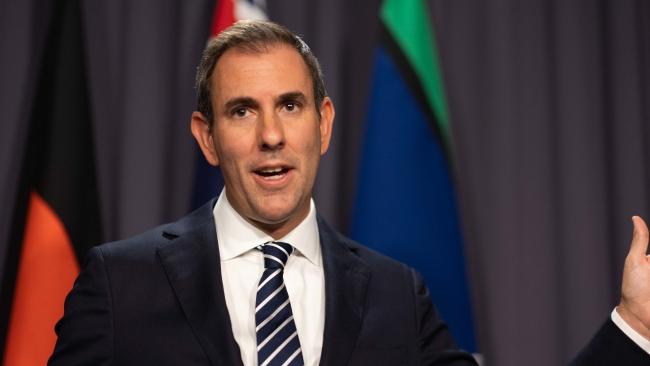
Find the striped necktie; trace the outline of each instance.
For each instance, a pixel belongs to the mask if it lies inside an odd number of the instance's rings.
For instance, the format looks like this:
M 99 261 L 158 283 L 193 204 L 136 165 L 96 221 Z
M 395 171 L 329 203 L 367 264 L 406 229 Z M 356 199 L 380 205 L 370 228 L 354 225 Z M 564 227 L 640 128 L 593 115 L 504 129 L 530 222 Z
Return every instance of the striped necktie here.
M 258 362 L 259 366 L 268 366 L 303 365 L 304 361 L 301 353 L 300 344 L 286 288 L 283 279 L 284 267 L 294 248 L 289 244 L 281 242 L 268 242 L 262 246 L 265 269 L 260 280 L 257 290 L 255 312 Z

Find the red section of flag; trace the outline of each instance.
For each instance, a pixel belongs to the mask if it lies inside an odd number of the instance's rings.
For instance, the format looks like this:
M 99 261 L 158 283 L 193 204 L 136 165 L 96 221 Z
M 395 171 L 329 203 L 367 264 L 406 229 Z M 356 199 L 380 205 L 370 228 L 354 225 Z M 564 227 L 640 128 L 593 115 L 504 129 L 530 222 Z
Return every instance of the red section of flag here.
M 214 10 L 212 23 L 211 30 L 211 36 L 215 36 L 225 29 L 231 25 L 236 21 L 235 16 L 234 0 L 217 0 L 217 4 Z
M 72 244 L 61 220 L 43 198 L 33 191 L 30 196 L 22 250 L 20 257 L 10 323 L 4 357 L 4 366 L 18 366 L 45 365 L 54 347 L 56 340 L 54 325 L 62 316 L 65 296 L 71 289 L 79 270 Z

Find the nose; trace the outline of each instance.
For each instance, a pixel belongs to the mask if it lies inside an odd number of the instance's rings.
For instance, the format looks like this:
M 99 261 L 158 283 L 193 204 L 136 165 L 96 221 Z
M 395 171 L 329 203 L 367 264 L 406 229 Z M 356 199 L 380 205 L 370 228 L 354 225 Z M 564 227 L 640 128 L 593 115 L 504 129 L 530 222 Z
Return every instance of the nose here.
M 259 128 L 260 148 L 263 150 L 277 150 L 283 148 L 285 144 L 285 136 L 282 122 L 276 114 L 271 112 L 272 113 L 265 113 L 259 124 Z

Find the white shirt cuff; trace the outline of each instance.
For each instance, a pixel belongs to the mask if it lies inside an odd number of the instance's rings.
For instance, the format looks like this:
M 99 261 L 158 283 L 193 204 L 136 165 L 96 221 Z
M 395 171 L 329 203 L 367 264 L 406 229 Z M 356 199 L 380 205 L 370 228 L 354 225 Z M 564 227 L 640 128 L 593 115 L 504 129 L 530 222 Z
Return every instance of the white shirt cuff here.
M 611 314 L 611 319 L 618 328 L 635 343 L 640 347 L 647 353 L 650 354 L 650 341 L 640 334 L 627 324 L 627 322 L 620 316 L 615 307 Z

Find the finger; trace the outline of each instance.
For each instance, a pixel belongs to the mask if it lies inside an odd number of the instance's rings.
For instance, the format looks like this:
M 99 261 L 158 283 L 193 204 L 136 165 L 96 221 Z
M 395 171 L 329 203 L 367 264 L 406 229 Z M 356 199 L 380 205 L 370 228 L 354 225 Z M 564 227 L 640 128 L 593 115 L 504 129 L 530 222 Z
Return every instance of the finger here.
M 648 228 L 645 222 L 641 217 L 637 216 L 633 216 L 632 219 L 634 226 L 634 231 L 629 254 L 636 258 L 645 258 L 647 253 L 648 248 L 649 234 Z

